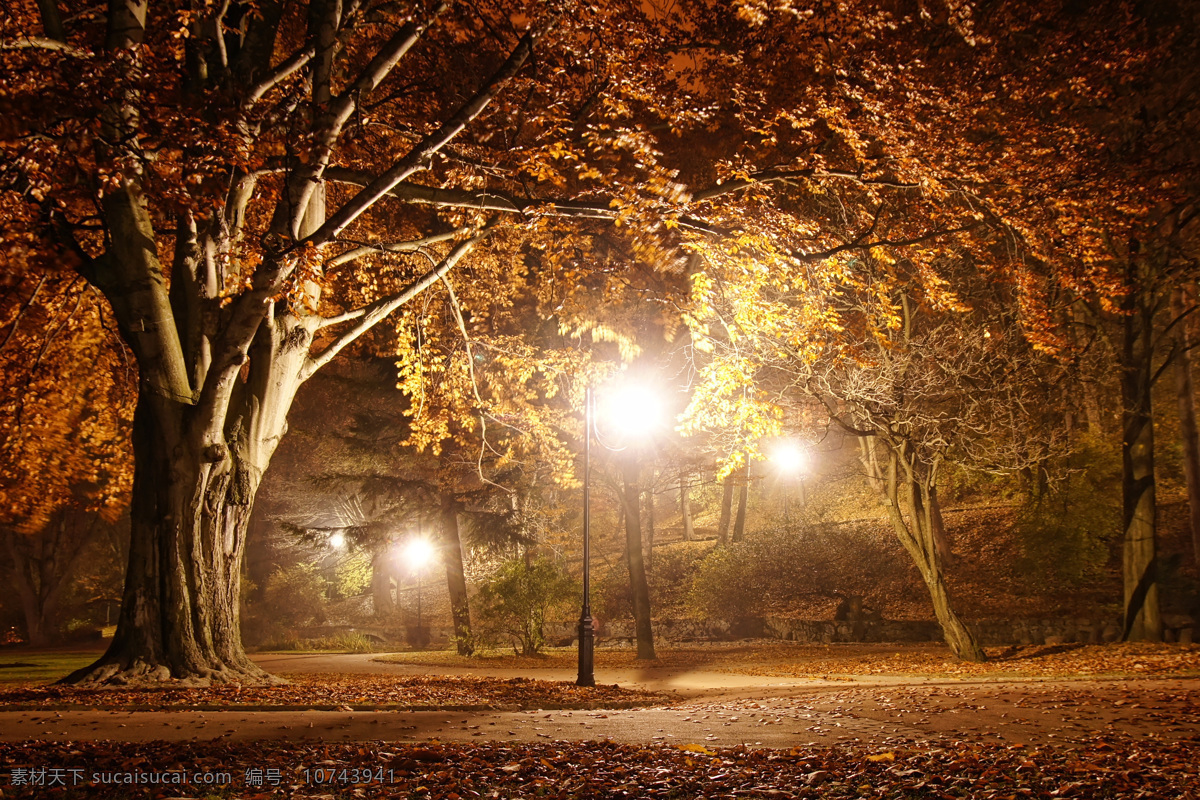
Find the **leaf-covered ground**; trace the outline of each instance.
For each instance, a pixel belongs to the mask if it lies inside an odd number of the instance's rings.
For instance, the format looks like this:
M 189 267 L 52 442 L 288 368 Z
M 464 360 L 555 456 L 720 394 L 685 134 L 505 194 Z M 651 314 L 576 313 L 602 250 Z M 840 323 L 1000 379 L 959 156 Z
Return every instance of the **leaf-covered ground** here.
M 0 744 L 0 787 L 5 798 L 166 798 L 219 797 L 262 798 L 355 798 L 392 797 L 449 800 L 472 798 L 979 798 L 1153 798 L 1157 800 L 1197 798 L 1200 787 L 1200 747 L 1195 743 L 1145 743 L 1117 738 L 1097 741 L 1084 750 L 967 744 L 914 748 L 910 745 L 803 748 L 784 750 L 709 749 L 703 746 L 627 746 L 597 742 L 513 745 L 496 743 L 399 745 L 380 742 L 346 745 L 257 743 L 253 745 L 152 743 L 132 747 L 105 743 L 54 743 Z
M 661 694 L 621 688 L 614 686 L 578 687 L 571 683 L 521 678 L 502 679 L 466 676 L 395 676 L 348 674 L 303 674 L 286 676 L 291 683 L 273 686 L 218 685 L 209 687 L 125 688 L 81 688 L 57 685 L 16 687 L 0 690 L 0 708 L 71 707 L 104 708 L 199 708 L 204 709 L 261 708 L 349 709 L 364 708 L 430 709 L 507 707 L 514 708 L 615 708 L 667 702 Z
M 1041 645 L 985 648 L 990 660 L 979 665 L 958 661 L 942 644 L 807 644 L 763 640 L 759 641 L 659 648 L 657 661 L 636 661 L 634 652 L 627 649 L 597 649 L 596 669 L 624 669 L 712 670 L 740 674 L 785 677 L 813 677 L 883 675 L 986 678 L 1100 676 L 1167 677 L 1200 676 L 1200 645 L 1138 643 Z M 558 649 L 535 658 L 500 654 L 468 659 L 449 652 L 404 653 L 378 656 L 379 662 L 441 667 L 509 669 L 572 669 L 576 664 L 575 650 Z

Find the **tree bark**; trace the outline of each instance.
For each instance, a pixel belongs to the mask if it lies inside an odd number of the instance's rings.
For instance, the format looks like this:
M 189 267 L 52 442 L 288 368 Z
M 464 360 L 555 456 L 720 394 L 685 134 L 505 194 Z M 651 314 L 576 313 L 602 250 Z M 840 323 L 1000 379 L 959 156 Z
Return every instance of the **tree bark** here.
M 467 585 L 465 576 L 457 507 L 449 501 L 442 506 L 442 543 L 456 648 L 459 655 L 468 656 L 473 655 L 474 649 L 469 610 Z
M 640 492 L 638 466 L 633 458 L 628 458 L 623 466 L 622 473 L 623 505 L 625 512 L 626 542 L 626 553 L 629 570 L 638 659 L 655 659 L 649 590 L 642 550 L 642 538 L 639 503 Z
M 953 563 L 953 556 L 949 538 L 946 531 L 936 487 L 931 485 L 928 494 L 928 503 L 931 525 L 932 537 L 943 565 L 949 568 Z
M 1171 317 L 1178 321 L 1176 373 L 1176 390 L 1185 476 L 1188 495 L 1189 519 L 1193 548 L 1194 562 L 1200 567 L 1200 430 L 1198 432 L 1191 366 L 1190 349 L 1193 338 L 1191 330 L 1193 319 L 1185 318 L 1186 314 L 1196 315 L 1189 310 L 1195 302 L 1195 285 L 1184 285 L 1172 297 Z
M 1151 397 L 1153 374 L 1153 301 L 1144 290 L 1134 290 L 1124 305 L 1123 332 L 1123 361 L 1121 375 L 1123 423 L 1123 512 L 1125 533 L 1123 551 L 1124 607 L 1124 639 L 1135 641 L 1162 641 L 1162 625 L 1158 589 L 1159 580 L 1156 547 L 1155 457 Z M 1136 286 L 1137 259 L 1130 259 L 1131 283 Z
M 694 528 L 690 505 L 689 488 L 688 484 L 689 476 L 687 472 L 681 472 L 679 485 L 681 514 L 683 531 L 683 541 L 692 541 L 695 537 Z
M 870 484 L 882 493 L 897 537 L 916 565 L 929 592 L 935 615 L 947 644 L 957 657 L 965 661 L 981 662 L 986 660 L 986 655 L 972 633 L 955 612 L 945 577 L 944 564 L 935 538 L 933 510 L 937 503 L 931 489 L 936 484 L 936 466 L 921 463 L 903 448 L 881 440 L 882 453 L 888 460 L 886 476 L 875 445 L 871 446 Z M 902 508 L 908 511 L 906 520 Z
M 732 542 L 740 542 L 744 540 L 750 476 L 750 466 L 748 462 L 742 474 L 739 489 L 737 511 L 732 533 Z
M 648 571 L 653 569 L 654 550 L 656 531 L 656 514 L 654 494 L 654 487 L 655 477 L 652 469 L 649 483 L 644 493 L 645 511 L 645 558 Z
M 371 591 L 375 618 L 386 619 L 395 615 L 397 611 L 397 604 L 392 589 L 394 568 L 391 562 L 392 554 L 388 546 L 373 553 L 372 562 Z
M 718 538 L 719 544 L 724 545 L 728 543 L 729 533 L 732 514 L 732 509 L 734 490 L 733 478 L 731 474 L 723 480 L 723 489 L 718 527 Z

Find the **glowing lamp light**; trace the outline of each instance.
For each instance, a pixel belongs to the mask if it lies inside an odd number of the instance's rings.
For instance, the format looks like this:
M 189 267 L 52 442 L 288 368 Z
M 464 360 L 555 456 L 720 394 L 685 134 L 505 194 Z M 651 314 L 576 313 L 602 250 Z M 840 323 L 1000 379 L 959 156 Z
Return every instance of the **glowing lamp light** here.
M 432 560 L 434 555 L 434 549 L 431 543 L 427 540 L 423 538 L 414 538 L 408 544 L 405 551 L 405 557 L 407 561 L 414 570 L 420 570 Z
M 786 442 L 777 446 L 772 454 L 771 459 L 780 471 L 789 474 L 798 474 L 807 468 L 808 458 L 804 451 L 795 442 Z
M 329 536 L 328 541 L 329 544 L 333 549 L 340 550 L 345 548 L 347 543 L 345 535 L 341 532 L 335 532 Z
M 659 394 L 649 387 L 637 384 L 627 384 L 616 388 L 604 396 L 599 410 L 603 427 L 627 437 L 638 438 L 647 436 L 665 425 L 663 402 Z

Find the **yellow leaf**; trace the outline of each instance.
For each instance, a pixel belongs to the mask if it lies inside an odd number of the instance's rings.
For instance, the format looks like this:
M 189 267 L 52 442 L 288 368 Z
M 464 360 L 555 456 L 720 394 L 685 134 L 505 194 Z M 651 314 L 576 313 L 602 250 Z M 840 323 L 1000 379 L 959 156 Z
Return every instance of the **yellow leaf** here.
M 687 752 L 692 752 L 705 755 L 716 755 L 716 752 L 710 750 L 704 746 L 699 744 L 687 744 L 680 747 L 680 749 Z
M 895 760 L 895 752 L 889 752 L 868 756 L 867 759 L 873 762 L 885 762 L 883 761 L 891 762 Z

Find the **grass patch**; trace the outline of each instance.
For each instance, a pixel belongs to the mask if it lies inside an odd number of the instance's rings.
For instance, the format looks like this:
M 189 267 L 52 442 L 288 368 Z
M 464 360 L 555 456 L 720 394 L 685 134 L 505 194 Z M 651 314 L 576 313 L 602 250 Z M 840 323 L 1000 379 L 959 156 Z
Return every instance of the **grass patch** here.
M 0 654 L 0 684 L 13 683 L 46 683 L 58 680 L 77 669 L 87 666 L 96 660 L 101 653 L 97 651 L 89 652 L 38 652 Z
M 767 641 L 706 644 L 689 647 L 659 647 L 656 661 L 639 661 L 632 649 L 598 649 L 595 654 L 596 669 L 651 669 L 704 670 L 765 677 L 830 678 L 853 676 L 893 676 L 962 679 L 1109 677 L 1191 677 L 1200 675 L 1200 645 L 1121 643 L 1093 645 L 986 647 L 990 661 L 978 665 L 958 661 L 944 644 L 809 644 Z M 469 658 L 448 651 L 396 653 L 376 657 L 380 662 L 471 669 L 575 669 L 578 652 L 573 648 L 549 648 L 538 656 L 517 656 L 510 651 L 485 651 Z

